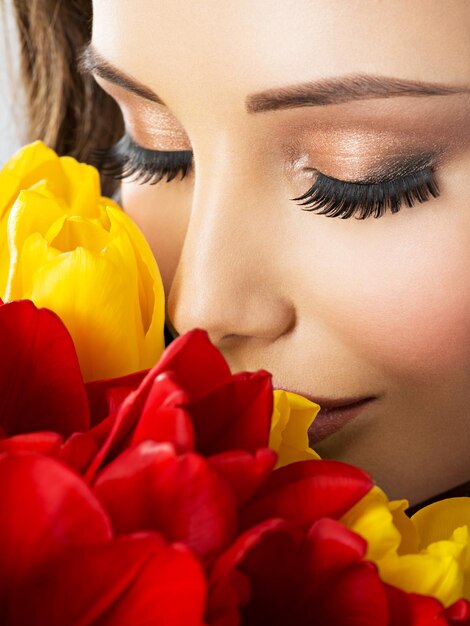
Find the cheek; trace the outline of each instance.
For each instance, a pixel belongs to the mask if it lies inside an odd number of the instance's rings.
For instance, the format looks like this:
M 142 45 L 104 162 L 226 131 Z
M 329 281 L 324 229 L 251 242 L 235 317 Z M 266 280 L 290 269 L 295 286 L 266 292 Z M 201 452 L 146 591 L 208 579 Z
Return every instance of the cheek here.
M 133 219 L 142 231 L 152 249 L 160 270 L 166 294 L 168 295 L 179 259 L 189 218 L 189 211 L 187 197 L 183 194 L 181 189 L 184 185 L 181 180 L 179 187 L 172 182 L 168 183 L 164 182 L 154 186 L 123 182 L 121 189 L 123 208 Z
M 424 210 L 407 216 L 399 214 L 383 218 L 383 224 L 365 224 L 364 234 L 360 232 L 361 223 L 355 225 L 357 237 L 353 245 L 345 240 L 340 252 L 341 267 L 335 266 L 339 279 L 330 281 L 331 310 L 327 314 L 338 324 L 337 329 L 354 350 L 369 362 L 378 366 L 383 373 L 417 380 L 448 376 L 450 372 L 470 371 L 470 221 L 465 212 L 456 212 L 448 219 L 449 212 L 441 210 L 437 211 Z

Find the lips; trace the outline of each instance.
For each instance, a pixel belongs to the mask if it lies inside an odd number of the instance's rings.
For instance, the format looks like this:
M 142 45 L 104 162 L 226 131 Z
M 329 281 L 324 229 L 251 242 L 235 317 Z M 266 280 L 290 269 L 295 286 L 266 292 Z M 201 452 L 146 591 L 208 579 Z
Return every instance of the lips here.
M 314 400 L 322 407 L 309 430 L 309 442 L 312 447 L 316 444 L 338 431 L 360 414 L 366 406 L 370 404 L 374 399 L 373 397 L 368 397 L 364 398 L 342 401 L 334 401 L 322 404 L 320 400 Z
M 375 399 L 375 396 L 350 398 L 331 399 L 327 398 L 315 398 L 300 392 L 295 392 L 320 405 L 321 408 L 309 429 L 309 443 L 312 448 L 317 444 L 342 428 L 348 423 L 357 417 L 363 410 L 367 406 Z

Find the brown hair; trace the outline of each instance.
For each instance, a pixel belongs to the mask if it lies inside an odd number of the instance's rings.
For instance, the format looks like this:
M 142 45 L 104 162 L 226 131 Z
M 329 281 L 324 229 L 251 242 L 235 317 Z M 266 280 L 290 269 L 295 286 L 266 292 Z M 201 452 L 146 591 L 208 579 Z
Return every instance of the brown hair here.
M 78 72 L 77 56 L 91 38 L 92 13 L 92 0 L 11 0 L 19 36 L 21 60 L 21 71 L 24 87 L 27 112 L 27 141 L 40 139 L 61 155 L 70 155 L 82 161 L 91 161 L 94 150 L 109 147 L 122 135 L 123 129 L 122 117 L 118 106 L 95 82 L 91 76 Z M 102 178 L 103 192 L 110 195 L 117 186 L 116 181 Z

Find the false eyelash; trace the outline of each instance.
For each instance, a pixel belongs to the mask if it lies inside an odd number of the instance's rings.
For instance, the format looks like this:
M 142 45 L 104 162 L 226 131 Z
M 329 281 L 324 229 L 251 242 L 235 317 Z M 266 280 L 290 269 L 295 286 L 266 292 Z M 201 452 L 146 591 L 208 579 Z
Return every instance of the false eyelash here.
M 157 183 L 166 176 L 169 183 L 181 171 L 181 180 L 185 177 L 192 165 L 192 151 L 155 151 L 138 146 L 128 135 L 124 135 L 118 142 L 109 148 L 103 150 L 95 149 L 90 160 L 102 174 L 121 180 L 126 179 L 143 184 L 147 183 L 153 185 Z
M 430 194 L 434 197 L 439 197 L 439 191 L 432 166 L 419 171 L 397 179 L 372 184 L 366 183 L 351 183 L 328 177 L 319 172 L 314 184 L 307 192 L 300 196 L 290 200 L 305 200 L 297 203 L 301 206 L 314 204 L 309 208 L 303 208 L 302 210 L 315 212 L 320 215 L 345 219 L 355 216 L 356 219 L 365 219 L 371 216 L 375 218 L 381 217 L 389 207 L 391 213 L 397 213 L 404 202 L 411 208 L 416 201 L 422 203 L 429 199 Z

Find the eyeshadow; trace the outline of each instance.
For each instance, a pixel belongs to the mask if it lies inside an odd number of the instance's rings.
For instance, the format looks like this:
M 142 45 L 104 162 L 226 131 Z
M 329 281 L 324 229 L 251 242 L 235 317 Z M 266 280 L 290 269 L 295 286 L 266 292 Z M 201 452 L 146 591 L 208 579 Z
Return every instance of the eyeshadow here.
M 394 102 L 381 107 L 376 103 L 362 103 L 353 110 L 346 111 L 339 106 L 335 113 L 320 111 L 319 115 L 306 111 L 288 114 L 280 133 L 281 149 L 287 166 L 297 171 L 318 170 L 330 177 L 350 182 L 378 183 L 414 173 L 428 166 L 442 164 L 444 160 L 453 158 L 459 153 L 469 150 L 470 142 L 470 108 L 467 100 L 460 99 L 449 106 L 426 103 L 421 106 L 399 106 Z
M 360 182 L 366 184 L 377 184 L 382 183 L 413 174 L 427 167 L 436 166 L 442 153 L 439 149 L 432 151 L 419 154 L 410 154 L 402 156 L 395 156 L 384 159 L 373 168 L 368 170 L 367 174 L 361 177 L 360 181 L 351 180 L 350 182 Z

